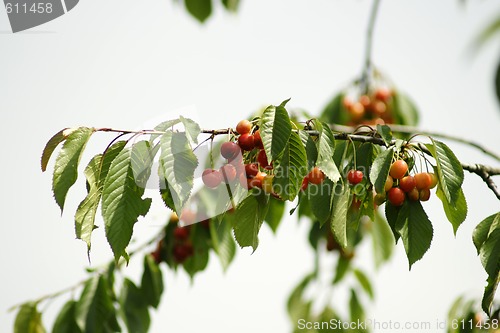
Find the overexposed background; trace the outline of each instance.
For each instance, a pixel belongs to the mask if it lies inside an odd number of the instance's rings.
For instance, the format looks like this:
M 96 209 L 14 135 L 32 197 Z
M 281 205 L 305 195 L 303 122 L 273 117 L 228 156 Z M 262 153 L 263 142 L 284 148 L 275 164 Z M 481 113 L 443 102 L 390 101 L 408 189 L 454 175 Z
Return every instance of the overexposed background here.
M 0 9 L 0 123 L 3 129 L 0 171 L 2 176 L 0 250 L 0 332 L 12 331 L 14 314 L 6 311 L 10 306 L 66 287 L 86 277 L 85 269 L 88 265 L 84 243 L 74 239 L 73 213 L 84 194 L 83 176 L 70 192 L 62 218 L 51 194 L 51 174 L 40 172 L 39 159 L 45 142 L 60 128 L 82 125 L 101 127 L 138 128 L 154 119 L 167 119 L 186 110 L 205 128 L 228 128 L 260 107 L 292 97 L 290 106 L 301 107 L 316 115 L 334 93 L 360 73 L 364 48 L 364 37 L 371 1 L 336 0 L 298 1 L 274 0 L 244 0 L 236 16 L 228 14 L 217 3 L 214 16 L 204 25 L 199 24 L 176 2 L 169 0 L 132 1 L 128 0 L 91 1 L 85 0 L 63 17 L 23 33 L 11 34 L 6 12 Z M 421 127 L 469 138 L 487 145 L 498 151 L 499 106 L 494 98 L 493 75 L 498 60 L 499 44 L 489 44 L 474 60 L 466 56 L 473 37 L 500 12 L 499 2 L 470 0 L 465 7 L 456 0 L 437 1 L 427 0 L 383 0 L 375 33 L 374 62 L 415 99 L 421 111 Z M 175 274 L 165 270 L 166 290 L 159 310 L 153 313 L 151 332 L 287 332 L 292 330 L 285 309 L 285 300 L 294 285 L 311 269 L 313 256 L 306 242 L 307 223 L 298 223 L 294 217 L 283 221 L 276 237 L 264 226 L 261 232 L 261 242 L 257 252 L 239 251 L 235 262 L 225 275 L 214 256 L 207 271 L 197 276 L 192 286 L 186 274 Z M 455 238 L 437 199 L 424 204 L 435 228 L 433 244 L 423 260 L 415 264 L 410 274 L 402 243 L 398 245 L 394 259 L 379 271 L 376 278 L 376 301 L 369 306 L 368 316 L 379 321 L 443 321 L 451 303 L 461 292 L 473 297 L 481 297 L 486 277 L 471 241 L 471 232 L 478 222 L 499 209 L 498 201 L 477 176 L 466 174 L 465 191 L 469 206 L 469 216 Z M 142 239 L 157 231 L 170 213 L 158 201 L 147 218 L 136 225 L 135 236 Z M 111 259 L 111 253 L 100 228 L 94 234 L 92 265 L 99 265 Z M 472 149 L 452 145 L 462 161 L 494 163 Z M 99 134 L 92 139 L 82 162 L 82 168 L 92 155 L 102 150 L 110 136 Z M 44 312 L 44 321 L 49 329 L 65 297 L 48 305 Z M 373 270 L 371 247 L 367 243 L 355 259 L 369 270 Z M 137 281 L 142 263 L 133 262 L 124 272 Z

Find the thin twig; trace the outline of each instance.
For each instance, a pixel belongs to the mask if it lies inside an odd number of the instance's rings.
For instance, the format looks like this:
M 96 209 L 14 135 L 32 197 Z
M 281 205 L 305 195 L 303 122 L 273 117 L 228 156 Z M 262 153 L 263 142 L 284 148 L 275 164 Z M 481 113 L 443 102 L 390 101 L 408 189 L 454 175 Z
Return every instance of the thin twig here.
M 374 0 L 371 10 L 367 31 L 366 38 L 364 65 L 360 81 L 361 91 L 367 93 L 368 91 L 370 74 L 372 67 L 372 60 L 371 60 L 373 41 L 373 34 L 377 16 L 378 10 L 380 4 L 380 0 Z

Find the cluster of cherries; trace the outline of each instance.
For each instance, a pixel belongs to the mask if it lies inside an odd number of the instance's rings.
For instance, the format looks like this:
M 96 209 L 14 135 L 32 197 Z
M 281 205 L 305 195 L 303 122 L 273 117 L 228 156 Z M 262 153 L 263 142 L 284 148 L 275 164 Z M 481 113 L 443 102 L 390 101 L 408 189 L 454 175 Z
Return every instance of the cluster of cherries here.
M 384 189 L 384 193 L 380 193 L 375 196 L 375 203 L 379 205 L 387 199 L 393 206 L 401 206 L 407 198 L 412 201 L 425 201 L 429 200 L 431 194 L 430 190 L 436 186 L 438 181 L 437 176 L 433 173 L 429 173 L 425 172 L 417 173 L 413 176 L 408 174 L 408 164 L 403 160 L 397 160 L 391 165 Z
M 350 122 L 347 124 L 352 126 L 364 124 L 368 125 L 387 124 L 394 123 L 391 107 L 391 101 L 393 94 L 393 92 L 387 88 L 379 88 L 370 93 L 361 95 L 356 101 L 348 96 L 344 97 L 343 102 L 344 107 L 350 115 Z

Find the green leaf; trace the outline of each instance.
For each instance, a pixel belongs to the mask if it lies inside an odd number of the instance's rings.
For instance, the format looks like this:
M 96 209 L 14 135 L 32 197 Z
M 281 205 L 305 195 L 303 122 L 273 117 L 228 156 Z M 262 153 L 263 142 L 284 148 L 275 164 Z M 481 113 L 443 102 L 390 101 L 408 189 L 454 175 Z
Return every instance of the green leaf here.
M 222 2 L 224 6 L 228 11 L 235 12 L 237 11 L 240 1 L 238 0 L 222 0 Z
M 401 208 L 399 212 L 397 221 L 396 228 L 402 239 L 407 255 L 410 269 L 413 264 L 417 261 L 420 260 L 429 248 L 433 237 L 433 227 L 424 210 L 420 202 L 421 201 L 406 201 Z
M 385 183 L 387 179 L 394 154 L 394 150 L 392 148 L 388 148 L 380 153 L 378 155 L 375 159 L 372 165 L 370 172 L 370 181 L 374 186 L 376 193 L 384 193 Z
M 304 318 L 308 311 L 304 311 L 308 307 L 305 307 L 305 302 L 302 297 L 305 289 L 314 278 L 314 274 L 312 273 L 305 276 L 301 281 L 294 289 L 290 295 L 287 301 L 287 311 L 292 321 L 293 322 L 297 322 L 299 319 Z
M 342 255 L 340 255 L 338 259 L 338 260 L 334 277 L 332 284 L 335 284 L 339 282 L 344 278 L 346 274 L 350 269 L 351 265 L 350 266 L 351 260 Z
M 374 295 L 373 288 L 370 281 L 365 273 L 358 269 L 354 269 L 354 275 L 361 286 L 372 300 L 374 299 Z
M 269 204 L 269 197 L 262 192 L 258 193 L 252 191 L 237 207 L 234 214 L 234 233 L 236 240 L 241 247 L 251 246 L 254 252 L 257 248 L 259 243 L 258 234 L 268 210 Z
M 183 123 L 188 139 L 195 144 L 198 144 L 198 137 L 201 132 L 201 128 L 200 127 L 197 123 L 192 120 L 188 118 L 184 118 L 183 116 L 180 116 L 180 121 Z
M 161 149 L 159 171 L 162 195 L 167 192 L 171 199 L 171 202 L 165 201 L 166 204 L 175 211 L 180 216 L 183 207 L 190 195 L 193 186 L 194 176 L 194 172 L 198 164 L 198 161 L 192 150 L 185 133 L 173 133 L 169 131 L 161 137 L 160 145 Z M 169 205 L 173 203 L 173 207 Z
M 108 282 L 104 276 L 95 275 L 86 282 L 83 290 L 75 309 L 76 321 L 81 331 L 85 333 L 99 333 L 104 332 L 117 331 L 116 314 L 111 297 L 110 296 L 112 293 L 109 288 Z
M 232 235 L 232 231 L 231 224 L 225 218 L 218 226 L 213 220 L 210 224 L 210 230 L 212 241 L 213 247 L 218 256 L 224 271 L 226 271 L 230 264 L 233 260 L 235 256 L 236 252 L 236 245 Z
M 207 267 L 209 259 L 209 246 L 208 241 L 210 240 L 210 236 L 209 231 L 204 228 L 200 228 L 200 224 L 191 230 L 191 237 L 193 245 L 193 255 L 188 259 L 184 262 L 183 267 L 192 279 L 195 275 L 195 274 L 202 271 Z
M 43 326 L 41 314 L 37 309 L 37 303 L 32 302 L 30 303 L 25 303 L 20 307 L 15 319 L 14 326 L 14 333 L 44 333 L 46 332 Z
M 376 211 L 374 220 L 370 225 L 369 231 L 370 231 L 372 236 L 373 250 L 374 259 L 376 268 L 379 268 L 381 264 L 387 261 L 391 257 L 394 247 L 395 242 L 393 233 L 386 220 L 382 217 L 378 211 Z
M 154 130 L 158 132 L 166 132 L 170 130 L 172 130 L 173 126 L 174 126 L 182 121 L 179 119 L 171 119 L 173 120 L 168 120 L 161 123 L 156 126 L 155 126 Z M 152 134 L 151 133 L 149 142 L 152 146 L 156 138 L 160 137 L 163 134 Z
M 454 232 L 455 236 L 460 225 L 465 221 L 467 214 L 468 209 L 466 200 L 463 192 L 461 188 L 459 190 L 457 200 L 454 205 L 449 204 L 440 186 L 439 186 L 436 192 L 437 197 L 442 201 L 443 207 L 446 215 L 448 219 L 451 223 L 453 227 Z
M 127 278 L 125 278 L 123 282 L 122 290 L 120 295 L 121 315 L 124 322 L 129 333 L 145 333 L 148 331 L 150 324 L 150 318 L 147 303 L 142 292 L 132 281 Z
M 117 142 L 107 149 L 103 158 L 102 154 L 96 155 L 89 163 L 84 172 L 87 181 L 88 193 L 86 197 L 79 205 L 75 214 L 75 231 L 77 239 L 83 240 L 87 245 L 88 254 L 90 253 L 91 245 L 91 234 L 95 228 L 95 217 L 101 197 L 104 183 L 111 164 L 118 154 L 122 151 L 126 144 L 126 140 Z
M 319 134 L 317 142 L 318 156 L 316 163 L 316 166 L 333 182 L 337 182 L 341 177 L 340 173 L 335 163 L 333 158 L 335 147 L 335 141 L 334 136 L 327 123 L 317 123 L 316 124 Z
M 400 235 L 396 227 L 397 225 L 398 215 L 401 208 L 402 207 L 397 207 L 392 205 L 388 200 L 385 204 L 385 214 L 388 224 L 392 231 L 396 245 L 400 237 Z
M 50 158 L 53 152 L 57 147 L 57 146 L 65 140 L 67 136 L 68 131 L 72 131 L 70 129 L 66 128 L 65 128 L 55 134 L 50 138 L 45 147 L 42 153 L 41 162 L 41 168 L 42 172 L 46 171 L 46 168 Z
M 488 239 L 492 225 L 498 225 L 500 222 L 500 212 L 489 216 L 479 223 L 476 227 L 473 233 L 473 242 L 479 255 L 480 250 L 486 240 Z
M 365 316 L 363 307 L 358 298 L 356 291 L 353 289 L 351 289 L 351 296 L 349 301 L 350 317 L 350 318 L 352 322 L 356 322 L 359 320 L 363 320 Z
M 133 227 L 140 216 L 145 216 L 149 210 L 151 203 L 151 198 L 142 199 L 144 192 L 144 179 L 149 178 L 152 164 L 151 150 L 147 141 L 139 141 L 132 147 L 121 150 L 111 164 L 108 175 L 105 180 L 103 187 L 102 198 L 102 214 L 104 221 L 107 239 L 114 253 L 115 260 L 117 260 L 122 256 L 126 256 L 125 250 L 129 243 L 133 232 Z
M 487 316 L 491 316 L 494 299 L 496 292 L 498 286 L 500 282 L 500 273 L 495 276 L 490 276 L 487 280 L 488 284 L 485 288 L 482 301 L 482 309 L 489 315 Z
M 301 139 L 302 143 L 305 148 L 306 151 L 307 161 L 308 170 L 313 168 L 315 165 L 318 158 L 318 150 L 316 144 L 313 139 L 307 132 L 303 131 L 299 131 L 299 135 Z
M 393 95 L 393 112 L 396 118 L 396 123 L 399 123 L 403 125 L 407 125 L 414 126 L 418 124 L 419 118 L 419 114 L 417 109 L 413 101 L 406 95 L 400 92 L 395 92 Z
M 57 317 L 53 326 L 52 333 L 68 333 L 70 332 L 75 333 L 80 333 L 81 331 L 76 321 L 76 308 L 77 302 L 73 300 L 69 300 L 63 307 L 59 313 Z
M 333 193 L 334 185 L 335 184 L 328 179 L 326 179 L 320 184 L 309 184 L 306 193 L 309 200 L 310 207 L 314 215 L 318 220 L 322 226 L 330 217 L 332 197 Z
M 155 308 L 157 308 L 160 302 L 162 294 L 164 290 L 163 277 L 160 268 L 151 255 L 146 255 L 144 259 L 144 269 L 141 282 L 141 293 L 143 294 L 144 300 L 147 304 Z
M 479 254 L 483 267 L 490 277 L 496 277 L 500 269 L 500 221 L 499 214 L 496 214 L 495 218 L 493 219 L 489 229 L 487 237 L 480 247 Z
M 325 122 L 329 123 L 342 124 L 346 124 L 349 122 L 350 118 L 348 113 L 345 109 L 343 105 L 343 101 L 345 96 L 344 93 L 340 93 L 333 97 L 333 98 L 324 109 L 321 114 L 320 119 Z
M 432 154 L 436 162 L 436 166 L 439 185 L 444 194 L 446 199 L 451 206 L 455 205 L 460 195 L 460 191 L 464 178 L 463 170 L 460 162 L 452 151 L 448 146 L 441 142 L 432 138 L 431 137 L 432 144 L 426 144 L 426 146 Z
M 387 147 L 388 146 L 389 146 L 393 138 L 393 134 L 391 128 L 389 127 L 390 126 L 377 124 L 377 131 L 380 135 Z
M 288 100 L 283 102 L 280 106 L 268 106 L 261 116 L 260 127 L 260 132 L 266 154 L 269 162 L 276 160 L 286 147 L 292 131 L 292 125 L 287 111 L 284 106 Z
M 212 5 L 211 0 L 185 0 L 186 9 L 187 9 L 190 14 L 198 20 L 198 21 L 203 22 L 211 15 L 212 9 Z
M 307 173 L 307 158 L 305 149 L 297 133 L 292 132 L 277 166 L 275 166 L 275 170 L 273 184 L 273 189 L 279 196 L 285 200 L 293 201 L 299 192 L 302 182 Z
M 347 248 L 347 214 L 350 204 L 350 190 L 348 186 L 345 186 L 340 194 L 334 196 L 333 200 L 331 218 L 331 229 L 335 239 L 339 245 L 343 248 Z
M 270 197 L 269 208 L 266 215 L 265 220 L 270 227 L 274 234 L 276 232 L 285 212 L 285 202 L 281 200 L 275 199 L 274 197 Z
M 80 127 L 72 132 L 68 135 L 58 156 L 55 164 L 52 183 L 52 188 L 55 199 L 60 208 L 62 213 L 64 206 L 66 196 L 72 185 L 76 182 L 78 175 L 78 166 L 83 151 L 88 141 L 95 130 L 94 128 Z

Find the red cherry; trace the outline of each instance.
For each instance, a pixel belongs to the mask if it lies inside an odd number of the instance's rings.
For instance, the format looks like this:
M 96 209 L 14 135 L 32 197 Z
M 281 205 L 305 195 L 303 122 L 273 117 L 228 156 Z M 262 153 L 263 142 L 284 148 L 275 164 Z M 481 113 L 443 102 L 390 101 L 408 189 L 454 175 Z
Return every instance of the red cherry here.
M 257 160 L 259 164 L 262 168 L 267 169 L 267 170 L 272 169 L 272 165 L 269 164 L 265 150 L 261 149 L 263 150 L 260 150 L 257 156 Z
M 414 187 L 412 190 L 407 193 L 408 198 L 412 201 L 418 201 L 420 196 L 420 194 L 418 190 Z
M 241 151 L 240 147 L 236 144 L 232 142 L 226 142 L 221 145 L 221 156 L 227 159 L 231 159 L 237 156 Z
M 222 180 L 227 184 L 231 183 L 236 179 L 237 175 L 237 171 L 235 167 L 231 164 L 227 164 L 223 166 L 222 166 L 219 171 L 220 172 L 222 176 Z
M 193 255 L 194 251 L 193 246 L 190 244 L 178 244 L 173 248 L 173 252 L 174 260 L 178 263 L 182 263 L 191 256 Z
M 173 231 L 174 238 L 180 241 L 182 241 L 186 240 L 189 236 L 190 232 L 188 227 L 176 227 Z
M 403 160 L 397 160 L 391 165 L 389 175 L 394 179 L 401 179 L 406 174 L 408 170 L 408 166 L 406 162 Z
M 252 126 L 251 122 L 247 120 L 242 120 L 237 124 L 236 128 L 236 132 L 239 134 L 243 134 L 250 133 Z
M 181 213 L 180 219 L 183 223 L 183 225 L 190 225 L 196 222 L 196 213 L 189 209 L 184 209 Z
M 202 176 L 203 183 L 208 187 L 210 188 L 214 188 L 218 187 L 222 180 L 222 176 L 219 171 L 211 169 L 207 169 L 203 171 Z
M 303 180 L 301 187 L 301 191 L 305 191 L 307 188 L 309 184 L 309 181 L 307 177 L 306 176 Z
M 386 88 L 378 88 L 375 93 L 375 98 L 381 101 L 387 102 L 391 97 L 392 95 L 392 91 Z
M 355 185 L 360 183 L 363 179 L 363 172 L 359 170 L 355 170 L 353 169 L 348 172 L 347 178 L 350 184 Z
M 395 206 L 402 206 L 405 200 L 405 194 L 400 188 L 394 187 L 395 188 L 391 188 L 388 192 L 387 197 L 391 204 Z
M 241 134 L 238 139 L 238 143 L 242 150 L 249 151 L 253 150 L 255 147 L 254 136 L 250 134 L 246 133 L 245 134 Z
M 407 193 L 411 191 L 415 188 L 416 184 L 416 182 L 413 176 L 406 176 L 402 178 L 399 183 L 399 187 L 402 188 L 400 189 Z
M 430 197 L 431 193 L 430 190 L 431 189 L 425 188 L 419 191 L 419 197 L 420 201 L 428 201 Z
M 247 178 L 251 178 L 256 176 L 259 171 L 258 165 L 256 163 L 252 163 L 250 164 L 246 164 L 245 167 L 245 173 Z
M 259 149 L 263 149 L 263 143 L 261 137 L 260 130 L 256 130 L 254 134 L 254 139 L 255 147 Z
M 317 167 L 316 167 L 312 169 L 307 176 L 309 183 L 316 184 L 316 185 L 320 184 L 324 181 L 325 177 L 324 173 Z

